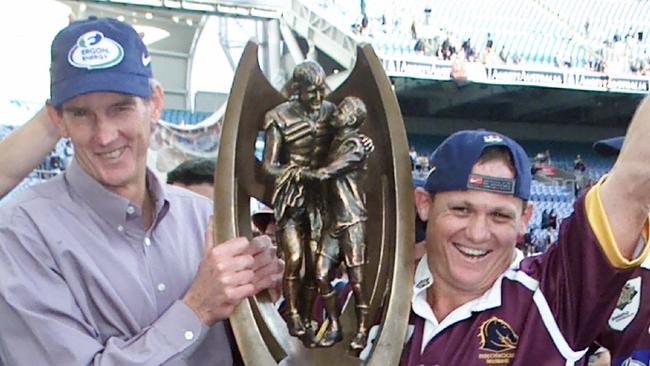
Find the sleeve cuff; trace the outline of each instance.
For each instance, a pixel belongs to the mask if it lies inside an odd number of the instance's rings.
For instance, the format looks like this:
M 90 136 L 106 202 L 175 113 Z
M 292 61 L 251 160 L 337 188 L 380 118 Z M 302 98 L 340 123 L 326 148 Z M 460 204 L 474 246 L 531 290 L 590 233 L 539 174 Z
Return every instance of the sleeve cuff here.
M 157 332 L 164 338 L 170 347 L 186 354 L 189 348 L 194 349 L 194 346 L 200 344 L 208 333 L 209 327 L 201 322 L 193 311 L 184 303 L 180 300 L 176 300 L 152 327 Z
M 646 258 L 650 249 L 648 242 L 650 235 L 650 226 L 647 217 L 643 230 L 643 239 L 644 244 L 643 248 L 638 256 L 631 260 L 626 259 L 621 253 L 616 242 L 606 215 L 600 197 L 600 189 L 607 176 L 603 176 L 589 191 L 585 198 L 585 209 L 590 226 L 601 248 L 612 265 L 617 268 L 624 269 L 635 267 L 640 265 Z

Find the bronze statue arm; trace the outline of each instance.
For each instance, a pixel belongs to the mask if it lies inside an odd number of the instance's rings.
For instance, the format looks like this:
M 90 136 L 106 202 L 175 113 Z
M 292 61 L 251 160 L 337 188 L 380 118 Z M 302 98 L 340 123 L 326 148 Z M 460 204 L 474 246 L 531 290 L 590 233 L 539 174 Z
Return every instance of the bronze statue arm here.
M 284 169 L 280 162 L 280 153 L 282 142 L 282 136 L 276 124 L 270 122 L 265 132 L 265 144 L 262 163 L 264 171 L 271 176 L 276 177 L 280 175 Z
M 341 147 L 340 155 L 336 156 L 338 157 L 325 167 L 318 169 L 327 178 L 344 174 L 351 170 L 356 169 L 360 163 L 361 163 L 367 158 L 367 153 L 363 143 L 360 139 L 353 139 L 355 140 L 346 141 Z

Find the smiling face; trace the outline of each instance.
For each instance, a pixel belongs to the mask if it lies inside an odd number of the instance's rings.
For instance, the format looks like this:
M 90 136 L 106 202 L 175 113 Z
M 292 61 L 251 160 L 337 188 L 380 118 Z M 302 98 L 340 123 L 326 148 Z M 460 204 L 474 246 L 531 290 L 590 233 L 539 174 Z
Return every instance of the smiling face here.
M 316 83 L 305 86 L 301 86 L 299 90 L 299 101 L 302 106 L 307 112 L 311 113 L 319 111 L 321 107 L 323 100 L 325 89 L 324 85 L 322 81 L 317 81 Z
M 51 106 L 47 107 L 50 117 L 60 129 L 62 135 L 70 138 L 75 148 L 75 159 L 86 172 L 109 190 L 133 200 L 133 195 L 143 194 L 145 188 L 145 164 L 150 135 L 157 121 L 162 104 L 162 90 L 157 85 L 151 98 L 147 100 L 135 96 L 110 92 L 94 92 L 78 96 L 65 102 L 59 111 Z
M 529 207 L 524 212 L 522 199 L 510 195 L 477 190 L 438 192 L 434 195 L 419 187 L 416 191 L 416 201 L 419 216 L 428 222 L 426 236 L 429 267 L 434 277 L 434 287 L 442 287 L 465 298 L 475 298 L 484 293 L 509 266 L 513 258 L 516 239 L 519 232 L 523 234 L 532 211 Z M 500 160 L 494 160 L 474 165 L 471 173 L 494 177 L 513 178 L 515 173 L 510 165 Z
M 295 98 L 300 104 L 303 109 L 308 113 L 314 113 L 320 111 L 326 88 L 325 83 L 325 72 L 319 64 L 309 59 L 298 64 L 294 69 L 292 77 L 292 99 Z

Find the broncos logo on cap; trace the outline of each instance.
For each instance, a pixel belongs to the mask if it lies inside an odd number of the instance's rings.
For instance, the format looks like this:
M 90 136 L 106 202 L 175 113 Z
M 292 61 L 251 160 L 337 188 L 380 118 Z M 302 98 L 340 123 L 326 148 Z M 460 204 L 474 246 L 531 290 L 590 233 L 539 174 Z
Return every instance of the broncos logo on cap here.
M 517 348 L 518 337 L 508 323 L 494 316 L 493 316 L 481 324 L 479 333 L 481 349 L 496 352 L 500 352 L 513 350 Z
M 498 135 L 493 134 L 491 135 L 487 135 L 483 137 L 484 142 L 487 143 L 500 143 L 504 140 L 503 139 L 502 137 Z

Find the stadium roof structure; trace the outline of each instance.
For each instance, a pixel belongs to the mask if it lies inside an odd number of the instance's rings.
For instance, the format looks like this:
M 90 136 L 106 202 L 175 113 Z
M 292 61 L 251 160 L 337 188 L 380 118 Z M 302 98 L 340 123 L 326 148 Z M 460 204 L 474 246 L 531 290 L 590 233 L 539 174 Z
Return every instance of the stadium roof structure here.
M 643 98 L 643 94 L 610 91 L 606 90 L 598 91 L 590 89 L 549 87 L 536 84 L 487 83 L 462 80 L 439 80 L 417 79 L 393 75 L 392 79 L 402 111 L 405 115 L 429 118 L 468 119 L 484 121 L 543 124 L 550 125 L 566 124 L 597 127 L 626 127 L 639 101 Z

